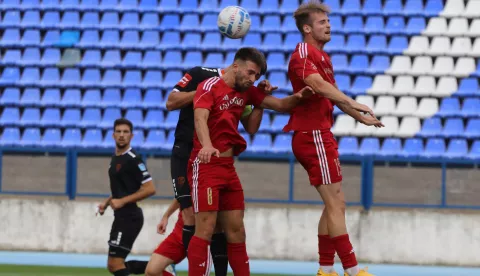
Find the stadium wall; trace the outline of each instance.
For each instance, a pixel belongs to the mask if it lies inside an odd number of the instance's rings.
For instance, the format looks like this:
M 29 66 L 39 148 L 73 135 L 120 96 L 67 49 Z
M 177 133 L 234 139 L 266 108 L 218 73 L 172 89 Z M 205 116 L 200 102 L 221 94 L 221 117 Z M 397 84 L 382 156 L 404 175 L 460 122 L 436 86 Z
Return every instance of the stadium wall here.
M 355 208 L 348 208 L 347 217 L 350 234 L 358 256 L 364 262 L 384 263 L 433 264 L 465 266 L 480 266 L 480 256 L 477 251 L 480 246 L 480 214 L 476 212 L 458 212 L 420 209 L 406 209 L 400 210 L 375 208 L 368 212 Z M 92 201 L 53 199 L 11 198 L 3 197 L 0 201 L 0 220 L 2 224 L 0 231 L 0 250 L 48 251 L 86 253 L 106 253 L 109 233 L 113 215 L 110 208 L 103 217 L 94 215 L 96 203 Z M 252 259 L 268 259 L 315 260 L 317 256 L 317 246 L 316 229 L 320 206 L 291 206 L 275 208 L 249 204 L 245 219 L 247 232 L 248 252 Z M 144 227 L 133 249 L 134 254 L 150 254 L 157 245 L 165 237 L 156 234 L 156 225 L 169 203 L 164 201 L 146 201 L 142 206 L 145 217 Z M 167 231 L 172 229 L 176 220 L 172 217 Z

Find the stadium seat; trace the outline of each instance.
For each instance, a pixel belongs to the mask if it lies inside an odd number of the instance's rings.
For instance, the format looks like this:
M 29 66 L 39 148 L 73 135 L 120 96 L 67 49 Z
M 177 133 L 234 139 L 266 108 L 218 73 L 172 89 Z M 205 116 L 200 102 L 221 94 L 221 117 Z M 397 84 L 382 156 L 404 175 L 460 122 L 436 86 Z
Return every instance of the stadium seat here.
M 159 27 L 161 31 L 171 31 L 176 30 L 180 27 L 177 26 L 180 26 L 180 18 L 178 15 L 174 14 L 167 14 L 165 15 L 164 15 L 160 23 Z
M 253 139 L 251 144 L 249 148 L 247 148 L 247 151 L 254 152 L 267 152 L 271 150 L 272 146 L 272 142 L 270 134 L 256 134 Z
M 116 70 L 110 69 L 108 70 L 106 70 L 102 79 L 101 84 L 104 87 L 116 87 L 120 85 L 122 77 L 121 74 L 120 70 Z
M 348 38 L 347 42 L 345 46 L 345 50 L 350 54 L 360 53 L 364 53 L 366 46 L 366 39 L 364 35 L 353 34 L 348 36 Z
M 61 116 L 60 109 L 56 108 L 48 108 L 46 109 L 45 109 L 42 115 L 41 119 L 39 123 L 41 127 L 57 127 L 61 126 Z
M 40 90 L 37 88 L 26 88 L 23 93 L 21 98 L 20 99 L 20 105 L 25 107 L 30 106 L 39 106 L 40 100 Z M 4 95 L 11 92 L 4 90 Z M 0 98 L 0 104 L 2 104 L 2 100 Z
M 399 127 L 398 132 L 394 134 L 395 136 L 403 138 L 412 137 L 417 133 L 419 132 L 421 128 L 420 119 L 417 117 L 403 117 L 402 121 Z
M 449 18 L 458 17 L 463 13 L 465 8 L 464 1 L 447 0 L 445 6 L 443 10 L 440 14 L 440 16 Z
M 345 36 L 341 35 L 337 35 L 333 34 L 329 43 L 325 45 L 324 49 L 325 51 L 333 54 L 334 53 L 346 53 L 345 38 Z M 300 37 L 295 44 L 295 45 L 299 43 L 298 42 L 302 41 Z
M 402 75 L 406 74 L 411 70 L 411 66 L 412 66 L 410 57 L 404 56 L 397 56 L 393 57 L 392 62 L 390 67 L 386 72 L 387 74 L 394 75 Z
M 99 46 L 100 37 L 99 36 L 99 32 L 96 30 L 86 30 L 82 32 L 82 34 L 80 40 L 76 45 L 82 48 L 98 48 Z
M 181 44 L 181 48 L 184 50 L 195 50 L 200 49 L 200 48 L 202 37 L 200 33 L 186 33 Z M 234 40 L 237 41 L 239 40 Z
M 478 39 L 475 39 L 474 44 L 473 44 L 471 52 L 470 51 L 469 56 L 476 57 L 480 57 L 480 38 L 476 38 Z M 476 75 L 479 76 L 478 71 L 477 69 Z M 478 26 L 479 28 L 480 26 L 480 20 Z
M 375 95 L 381 95 L 389 93 L 393 88 L 393 80 L 391 76 L 385 75 L 376 75 L 374 79 L 372 86 L 367 91 L 368 94 Z
M 469 24 L 466 18 L 453 18 L 449 23 L 446 35 L 452 37 L 462 36 L 467 34 L 468 30 Z
M 143 128 L 143 114 L 141 109 L 128 109 L 125 115 L 125 119 L 126 118 L 132 122 L 132 124 L 138 128 Z
M 99 27 L 100 25 L 100 17 L 99 13 L 95 12 L 84 12 L 80 24 L 81 28 L 84 29 L 89 28 L 93 28 L 95 29 Z
M 362 33 L 364 29 L 364 25 L 363 20 L 361 16 L 348 16 L 345 21 L 345 23 L 343 27 L 343 31 L 346 33 L 350 34 L 355 33 Z
M 301 35 L 297 33 L 290 33 L 286 35 L 285 40 L 283 44 L 283 50 L 290 53 L 294 50 L 297 44 L 302 41 Z M 250 46 L 256 46 L 258 42 L 257 43 L 259 36 L 260 38 L 260 34 L 248 34 L 245 39 L 244 44 Z
M 34 86 L 38 84 L 40 77 L 40 72 L 39 68 L 25 68 L 23 71 L 19 84 L 20 84 L 24 86 Z
M 44 28 L 53 29 L 58 29 L 61 24 L 60 13 L 57 11 L 47 11 L 43 16 L 41 23 L 39 25 Z
M 392 114 L 396 116 L 401 117 L 407 116 L 415 113 L 417 109 L 417 99 L 414 97 L 401 97 L 398 102 L 396 109 L 394 110 Z
M 124 93 L 120 107 L 128 109 L 129 108 L 138 108 L 142 107 L 142 93 L 140 89 L 136 88 L 127 88 Z M 140 80 L 141 82 L 141 77 Z
M 182 69 L 185 70 L 189 70 L 189 69 L 199 65 L 199 64 L 203 64 L 203 56 L 201 51 L 188 51 L 185 56 L 184 61 L 181 65 Z
M 126 30 L 128 31 L 124 31 L 120 41 L 120 47 L 124 49 L 139 49 L 144 47 L 140 45 L 140 35 L 138 31 L 134 30 Z
M 335 70 L 336 73 L 343 73 L 347 72 L 348 68 L 348 56 L 343 54 L 336 54 L 331 56 L 331 61 Z M 269 65 L 269 69 L 270 69 L 270 65 L 268 61 L 267 64 Z M 273 57 L 272 60 L 274 60 Z
M 297 3 L 294 1 L 280 1 L 282 2 L 280 5 L 280 12 L 283 14 L 293 14 L 294 12 L 298 7 L 298 3 Z
M 389 68 L 390 64 L 390 60 L 388 56 L 374 56 L 370 65 L 371 66 L 366 69 L 366 73 L 374 75 L 382 74 L 384 72 Z
M 159 19 L 157 14 L 152 12 L 147 12 L 149 13 L 143 13 L 142 18 L 140 24 L 140 28 L 144 30 L 148 29 L 152 29 L 156 28 L 159 24 Z
M 162 104 L 164 100 L 162 95 L 162 91 L 158 89 L 148 89 L 145 93 L 145 95 L 141 104 L 141 106 L 145 109 L 151 109 L 149 108 L 158 109 L 163 109 L 166 107 Z
M 180 24 L 178 28 L 179 28 L 180 31 L 185 32 L 191 32 L 198 31 L 198 26 L 200 26 L 200 22 L 199 18 L 197 14 L 188 14 L 184 15 Z M 169 15 L 164 15 L 167 16 Z
M 28 10 L 24 14 L 20 25 L 24 28 L 35 28 L 39 26 L 41 21 L 40 19 L 40 15 L 39 11 Z M 9 12 L 7 12 L 5 16 L 7 16 Z
M 40 104 L 43 107 L 49 107 L 60 106 L 60 101 L 61 97 L 60 90 L 58 89 L 45 89 L 45 90 L 41 99 Z
M 398 132 L 399 126 L 399 122 L 397 117 L 391 116 L 385 116 L 381 118 L 381 122 L 385 125 L 385 127 L 376 129 L 374 131 L 374 135 L 378 137 L 389 137 L 393 136 Z
M 167 72 L 164 80 L 162 84 L 161 83 L 162 88 L 166 90 L 171 91 L 173 88 L 183 76 L 182 72 L 180 71 L 171 71 Z M 156 80 L 151 80 L 154 81 Z
M 417 133 L 417 136 L 426 138 L 431 137 L 439 136 L 441 134 L 442 128 L 442 124 L 440 118 L 429 118 L 424 120 L 422 127 L 419 133 Z
M 379 138 L 364 138 L 360 144 L 359 151 L 358 149 L 358 154 L 362 156 L 370 156 L 374 155 L 380 151 L 380 143 L 378 139 Z
M 149 50 L 145 52 L 141 65 L 144 68 L 157 68 L 161 67 L 162 61 L 161 52 L 156 50 Z
M 111 129 L 115 120 L 122 117 L 120 109 L 115 107 L 108 107 L 110 108 L 106 108 L 103 114 L 102 120 L 98 126 L 99 127 L 103 129 Z
M 465 97 L 476 96 L 478 93 L 479 88 L 478 81 L 476 78 L 467 78 L 461 80 L 458 89 L 452 96 L 459 97 Z
M 20 1 L 21 0 L 4 0 L 0 5 L 0 9 L 4 10 L 8 10 L 17 9 L 21 6 Z
M 84 128 L 96 127 L 101 121 L 101 110 L 97 108 L 88 108 L 84 110 L 84 111 L 82 119 L 79 123 L 78 125 Z
M 443 139 L 433 138 L 432 139 L 428 139 L 426 144 L 425 149 L 420 155 L 425 158 L 436 158 L 440 157 L 444 154 L 446 149 L 445 145 L 445 141 Z
M 38 126 L 40 119 L 40 109 L 36 108 L 25 108 L 20 119 L 19 124 L 24 127 L 29 127 Z
M 339 90 L 344 91 L 344 92 L 349 90 L 351 86 L 351 83 L 350 78 L 348 75 L 338 74 L 336 76 L 335 74 L 336 83 L 338 87 Z
M 360 15 L 361 13 L 362 8 L 361 5 L 360 0 L 347 0 L 349 1 L 344 1 L 341 9 L 341 13 L 344 15 Z M 332 1 L 327 1 L 326 3 L 330 2 L 334 2 Z M 331 7 L 330 4 L 329 7 Z
M 45 50 L 41 59 L 39 62 L 42 66 L 54 66 L 58 64 L 60 62 L 61 58 L 61 53 L 59 49 L 52 49 L 50 48 Z
M 467 32 L 466 35 L 470 37 L 478 37 L 480 34 L 480 19 L 474 19 L 471 23 Z
M 354 81 L 353 80 L 352 86 L 349 91 L 351 95 L 361 95 L 366 94 L 366 92 L 372 85 L 372 78 L 367 76 L 357 76 Z
M 388 47 L 388 53 L 391 55 L 400 55 L 402 54 L 404 50 L 408 48 L 408 40 L 406 36 L 393 36 L 390 40 Z
M 424 11 L 424 14 L 429 17 L 431 17 L 438 16 L 443 9 L 444 9 L 443 0 L 427 0 Z
M 128 51 L 125 55 L 122 61 L 122 67 L 129 69 L 137 68 L 141 66 L 142 60 L 142 52 L 136 51 Z
M 40 142 L 39 145 L 43 147 L 58 147 L 60 144 L 62 139 L 62 135 L 60 130 L 56 128 L 48 128 L 50 129 L 46 129 Z
M 115 142 L 113 138 L 113 130 L 111 129 L 109 130 L 108 130 L 103 138 L 103 140 L 101 144 L 99 146 L 105 149 L 111 149 L 115 148 Z
M 121 102 L 121 93 L 119 89 L 115 88 L 108 88 L 104 90 L 102 99 L 101 104 L 102 108 L 111 107 L 115 107 L 120 106 Z
M 62 119 L 59 124 L 63 127 L 76 127 L 79 123 L 81 120 L 81 113 L 80 109 L 74 108 L 72 109 L 66 109 L 63 114 Z
M 216 32 L 206 32 L 204 36 L 201 46 L 203 51 L 204 50 L 206 51 L 210 51 L 221 50 L 222 40 L 220 33 Z
M 0 139 L 0 146 L 5 146 L 5 147 L 18 145 L 21 138 L 20 134 L 20 130 L 18 128 L 8 127 L 6 128 L 4 128 L 3 131 L 2 135 Z
M 180 71 L 175 71 L 167 72 L 167 74 L 165 78 L 165 80 L 162 85 L 161 83 L 162 79 L 162 75 L 161 71 L 155 70 L 150 70 L 145 73 L 144 78 L 141 85 L 143 89 L 153 88 L 157 88 L 162 87 L 169 90 L 169 91 L 172 90 L 175 85 L 181 78 L 183 76 Z
M 61 28 L 66 29 L 74 29 L 79 27 L 80 25 L 80 15 L 78 12 L 72 11 L 66 11 L 63 15 L 60 24 Z
M 461 78 L 468 77 L 471 73 L 475 72 L 476 64 L 475 66 L 475 61 L 473 58 L 467 57 L 460 57 L 457 61 L 454 69 L 452 73 L 451 71 L 451 75 L 456 76 L 454 77 Z
M 272 151 L 276 153 L 287 153 L 291 151 L 291 146 L 292 136 L 289 134 L 280 134 L 276 136 L 274 140 L 273 145 Z
M 132 29 L 137 30 L 141 28 L 139 28 L 140 22 L 140 18 L 138 13 L 136 12 L 127 12 L 123 13 L 120 23 L 120 28 L 124 30 L 127 30 Z M 132 0 L 135 1 L 137 0 Z
M 433 66 L 433 62 L 431 57 L 423 56 L 418 56 L 414 58 L 414 59 L 411 70 L 408 74 L 415 76 L 419 76 L 428 74 L 428 72 L 432 71 Z
M 385 33 L 389 35 L 401 35 L 405 34 L 405 30 L 406 28 L 404 18 L 400 16 L 392 16 L 388 18 L 388 19 L 385 26 Z M 390 1 L 386 2 L 389 3 Z
M 143 124 L 144 128 L 149 129 L 161 128 L 164 127 L 164 122 L 165 120 L 163 112 L 160 110 L 155 110 L 151 109 L 147 111 Z
M 424 10 L 423 1 L 413 0 L 407 0 L 404 7 L 403 12 L 404 15 L 408 17 L 413 16 L 424 16 Z
M 338 150 L 341 155 L 357 155 L 359 147 L 357 138 L 355 137 L 347 137 L 343 136 L 345 137 L 341 137 L 338 146 Z
M 63 88 L 74 86 L 77 86 L 80 82 L 81 78 L 79 69 L 73 68 L 67 68 L 63 73 L 62 80 L 61 78 L 60 86 Z
M 434 37 L 428 50 L 426 53 L 427 54 L 434 56 L 441 56 L 450 51 L 451 46 L 450 45 L 450 39 L 447 37 Z
M 411 17 L 408 21 L 407 25 L 404 31 L 405 34 L 410 35 L 417 35 L 422 33 L 422 32 L 426 27 L 426 22 L 424 18 L 422 17 Z
M 28 48 L 24 50 L 24 53 L 20 61 L 22 65 L 27 66 L 33 66 L 41 64 L 42 65 L 53 65 L 50 63 L 51 64 L 45 63 L 47 64 L 40 63 L 40 49 L 36 48 Z M 55 50 L 53 49 L 47 49 L 45 53 L 50 50 Z M 20 58 L 18 58 L 15 62 L 19 62 Z M 9 63 L 5 64 L 8 65 L 8 64 Z
M 69 148 L 73 148 L 78 146 L 81 145 L 82 139 L 82 134 L 80 130 L 81 129 L 73 128 L 69 128 L 65 130 L 60 146 L 62 147 Z
M 379 15 L 383 15 L 382 8 L 382 1 L 380 0 L 365 0 L 362 11 L 362 14 L 365 16 Z
M 120 32 L 116 30 L 104 30 L 99 43 L 99 46 L 103 48 L 104 49 L 119 47 L 120 43 Z
M 380 116 L 388 115 L 392 114 L 395 110 L 396 109 L 396 105 L 395 98 L 391 96 L 379 96 L 375 102 L 375 104 L 373 108 L 372 108 L 375 114 L 375 115 Z
M 5 67 L 0 78 L 0 86 L 4 86 L 2 87 L 14 85 L 20 80 L 20 72 L 19 68 L 11 67 Z
M 452 57 L 438 57 L 435 62 L 433 69 L 430 73 L 430 75 L 437 76 L 437 77 L 441 76 L 445 76 L 451 74 L 454 70 L 454 61 Z
M 206 57 L 205 61 L 203 64 L 204 67 L 220 68 L 221 67 L 224 65 L 224 58 L 222 54 L 220 53 L 209 53 Z
M 465 38 L 467 37 L 462 38 L 459 37 L 455 38 L 452 44 L 451 50 L 448 55 L 457 56 L 465 56 L 469 54 L 472 50 L 472 46 L 470 38 Z
M 83 94 L 82 100 L 80 104 L 83 107 L 81 108 L 92 107 L 100 107 L 101 105 L 101 93 L 99 89 L 88 89 L 89 90 L 86 90 L 84 96 Z
M 20 60 L 23 65 L 28 65 L 28 61 L 26 64 L 22 58 L 22 54 L 20 50 L 17 50 L 9 49 L 7 50 L 6 50 L 0 62 L 2 66 L 15 66 Z
M 82 94 L 80 90 L 78 89 L 72 89 L 68 89 L 67 88 L 63 94 L 62 100 L 60 101 L 60 105 L 63 107 L 68 107 L 66 108 L 73 107 L 80 107 L 81 100 Z
M 402 96 L 410 94 L 414 89 L 414 80 L 412 76 L 398 76 L 395 81 L 395 83 L 392 90 L 391 90 L 390 94 L 396 96 Z
M 463 12 L 461 16 L 464 17 L 471 19 L 469 18 L 476 18 L 480 17 L 480 2 L 476 1 L 468 1 Z
M 441 77 L 434 92 L 433 92 L 432 96 L 437 97 L 446 97 L 451 96 L 454 92 L 458 90 L 458 88 L 457 79 L 453 77 Z
M 467 124 L 463 136 L 468 139 L 479 139 L 480 137 L 480 119 L 470 119 Z
M 82 77 L 81 85 L 86 88 L 89 87 L 99 87 L 101 82 L 101 75 L 100 70 L 96 69 L 86 69 Z
M 426 29 L 421 33 L 428 36 L 440 36 L 446 33 L 447 33 L 447 22 L 445 18 L 437 17 L 433 18 L 431 18 L 428 22 Z
M 30 147 L 39 146 L 41 141 L 41 137 L 40 130 L 39 128 L 26 128 L 23 133 L 22 137 L 21 138 L 20 145 L 24 147 Z
M 162 66 L 167 69 L 172 70 L 179 69 L 181 68 L 182 54 L 180 51 L 167 51 L 164 56 Z
M 440 108 L 441 109 L 437 112 L 436 116 L 445 117 L 458 116 L 460 113 L 460 103 L 458 99 L 459 98 L 444 98 L 441 103 Z
M 20 103 L 20 90 L 17 88 L 6 88 L 3 92 L 2 96 L 0 98 L 0 105 L 3 106 L 18 106 Z
M 402 157 L 409 158 L 413 158 L 417 157 L 424 151 L 424 147 L 421 139 L 415 138 L 410 138 L 405 140 L 405 143 L 403 149 L 399 154 Z
M 296 32 L 298 32 L 294 18 L 290 16 L 285 16 L 282 23 L 281 29 L 283 33 Z M 337 27 L 332 25 L 332 29 L 333 27 L 334 29 Z
M 1 116 L 0 117 L 0 125 L 4 126 L 16 126 L 19 124 L 20 118 L 20 112 L 18 108 L 11 107 L 8 107 L 4 108 Z
M 235 51 L 240 48 L 241 48 L 241 40 L 239 39 L 224 39 L 223 41 L 222 48 L 226 51 Z
M 3 17 L 3 19 L 0 25 L 3 28 L 15 27 L 19 27 L 21 24 L 21 19 L 22 19 L 20 11 L 16 11 L 10 10 L 11 11 L 6 11 Z
M 433 116 L 438 110 L 439 109 L 438 100 L 433 98 L 422 98 L 419 103 L 417 111 L 415 114 L 416 117 L 423 118 L 427 118 Z
M 103 137 L 101 130 L 95 129 L 87 129 L 84 135 L 81 143 L 81 147 L 86 148 L 95 148 L 99 147 L 102 143 Z
M 385 26 L 384 20 L 382 16 L 371 16 L 367 18 L 363 31 L 368 34 L 384 34 L 385 32 Z
M 460 114 L 462 116 L 465 118 L 472 117 L 480 117 L 480 99 L 476 98 L 468 98 L 464 100 L 462 108 Z
M 142 146 L 142 148 L 149 149 L 159 149 L 163 148 L 166 141 L 165 134 L 166 133 L 162 130 L 150 130 Z
M 458 137 L 462 135 L 464 132 L 464 127 L 462 119 L 454 118 L 456 119 L 447 119 L 443 128 L 441 135 L 442 136 L 446 138 Z
M 334 135 L 339 136 L 344 136 L 352 134 L 352 133 L 355 128 L 355 120 L 351 117 L 347 115 L 338 115 L 336 119 L 334 124 L 331 130 Z
M 137 70 L 128 70 L 127 72 L 126 70 L 123 80 L 122 85 L 124 88 L 131 87 L 141 87 L 142 80 L 142 76 L 141 71 Z M 128 103 L 124 102 L 122 104 L 123 107 L 125 103 L 126 104 L 128 105 Z
M 366 71 L 368 71 L 367 70 L 369 66 L 369 60 L 367 55 L 354 55 L 351 59 L 350 66 L 348 67 L 348 71 L 353 74 L 360 74 Z
M 282 35 L 278 33 L 267 33 L 264 38 L 262 46 L 262 49 L 265 51 L 277 51 L 282 50 L 281 46 L 283 42 Z
M 164 125 L 163 127 L 170 130 L 175 129 L 178 121 L 179 115 L 179 111 L 171 111 L 169 112 L 168 112 L 166 117 L 165 120 Z
M 379 155 L 385 157 L 394 157 L 398 155 L 402 150 L 402 144 L 400 139 L 396 138 L 386 138 L 383 143 L 380 151 L 374 154 Z
M 107 12 L 103 13 L 100 23 L 100 27 L 103 29 L 115 29 L 119 27 L 120 21 L 119 14 L 116 12 Z
M 177 13 L 179 12 L 178 5 L 178 1 L 176 0 L 160 0 L 158 4 L 156 0 L 153 4 L 145 3 L 144 6 L 146 5 L 149 6 L 151 10 L 159 10 L 164 13 Z
M 469 159 L 473 160 L 480 161 L 480 140 L 478 140 L 473 142 L 471 149 L 469 153 L 466 157 Z
M 430 76 L 420 76 L 417 80 L 415 84 L 415 87 L 411 95 L 418 97 L 424 97 L 432 95 L 436 89 L 436 81 L 434 77 Z
M 16 47 L 20 46 L 20 37 L 21 39 L 20 33 L 20 29 L 6 29 L 3 33 L 2 39 L 0 41 L 0 46 L 5 47 Z

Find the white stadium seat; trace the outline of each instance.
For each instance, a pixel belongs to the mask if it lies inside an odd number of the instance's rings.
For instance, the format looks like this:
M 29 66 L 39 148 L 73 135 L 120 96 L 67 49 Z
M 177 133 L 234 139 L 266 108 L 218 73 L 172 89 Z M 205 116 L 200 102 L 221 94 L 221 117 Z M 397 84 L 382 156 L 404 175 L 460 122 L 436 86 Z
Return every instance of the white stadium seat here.
M 406 56 L 395 56 L 392 61 L 390 68 L 386 71 L 387 74 L 394 75 L 398 75 L 407 74 L 411 69 L 411 61 L 410 57 Z
M 452 57 L 437 57 L 432 71 L 431 70 L 430 75 L 437 76 L 443 76 L 450 75 L 453 71 L 454 66 L 454 62 Z
M 467 56 L 472 50 L 472 46 L 471 39 L 467 37 L 459 37 L 455 38 L 452 44 L 451 50 L 448 55 L 455 56 Z
M 447 22 L 445 18 L 437 17 L 435 17 L 430 19 L 425 30 L 423 32 L 424 35 L 431 36 L 444 35 L 447 31 Z
M 412 93 L 414 89 L 414 80 L 412 76 L 398 76 L 395 81 L 395 82 L 394 86 L 390 94 L 395 96 L 399 96 L 408 95 Z
M 434 37 L 426 54 L 434 56 L 441 56 L 450 51 L 450 38 L 446 37 L 442 37 L 436 36 L 438 37 Z
M 350 135 L 353 131 L 355 127 L 355 120 L 351 117 L 347 115 L 338 115 L 335 122 L 334 126 L 332 128 L 332 133 L 335 135 L 343 136 Z
M 447 0 L 447 1 L 443 10 L 440 14 L 440 16 L 441 16 L 449 18 L 458 17 L 462 15 L 465 9 L 464 1 L 462 0 Z
M 471 51 L 470 50 L 469 56 L 476 57 L 480 57 L 480 38 L 476 38 L 478 39 L 475 39 L 475 41 Z
M 470 25 L 468 32 L 467 31 L 466 35 L 472 37 L 476 37 L 480 36 L 480 19 L 474 19 Z
M 373 108 L 374 104 L 374 98 L 372 96 L 366 95 L 359 95 L 361 96 L 357 96 L 355 100 L 359 103 L 363 104 L 371 108 Z
M 480 17 L 480 1 L 476 0 L 470 0 L 467 4 L 463 13 L 463 17 L 472 18 L 476 18 Z
M 414 97 L 408 96 L 410 97 L 401 97 L 398 103 L 396 108 L 393 113 L 393 115 L 401 117 L 410 115 L 414 114 L 417 110 L 417 99 Z
M 422 97 L 423 96 L 429 96 L 435 91 L 436 83 L 435 78 L 431 76 L 420 76 L 417 80 L 415 85 L 415 89 L 411 95 L 416 96 Z
M 416 133 L 420 131 L 421 128 L 420 119 L 416 117 L 404 117 L 400 125 L 398 132 L 395 133 L 395 137 L 396 136 L 403 138 L 413 137 Z
M 462 57 L 457 60 L 454 71 L 453 72 L 453 76 L 460 78 L 463 78 L 468 76 L 475 71 L 476 68 L 474 59 L 469 57 Z
M 411 71 L 408 73 L 411 75 L 418 76 L 428 74 L 433 68 L 433 62 L 431 57 L 421 56 L 415 58 L 412 67 Z
M 449 36 L 453 37 L 466 35 L 468 32 L 468 22 L 466 18 L 453 18 L 450 22 L 448 27 L 447 34 Z
M 434 98 L 422 98 L 418 106 L 417 110 L 414 114 L 414 116 L 421 118 L 426 118 L 431 117 L 438 111 L 439 107 L 438 100 Z
M 392 96 L 382 96 L 378 97 L 375 103 L 373 110 L 375 114 L 375 115 L 380 116 L 390 115 L 395 110 L 396 106 L 395 98 Z
M 357 122 L 356 126 L 352 133 L 352 135 L 359 136 L 369 136 L 373 134 L 375 132 L 376 128 L 373 126 L 367 126 L 359 122 Z
M 391 91 L 393 87 L 393 80 L 391 76 L 385 75 L 377 75 L 375 77 L 371 88 L 367 90 L 367 93 L 373 95 L 381 95 L 389 93 L 389 91 Z
M 411 38 L 408 48 L 404 51 L 405 56 L 406 55 L 414 55 L 412 56 L 420 55 L 424 54 L 429 48 L 429 42 L 427 37 L 423 36 L 415 36 Z
M 389 116 L 385 116 L 381 118 L 381 122 L 386 126 L 382 128 L 374 128 L 374 133 L 373 131 L 374 136 L 383 137 L 391 137 L 398 131 L 399 127 L 398 117 Z
M 458 86 L 457 79 L 454 77 L 449 76 L 447 77 L 441 77 L 437 84 L 436 89 L 432 94 L 433 97 L 447 97 L 451 95 L 456 91 L 458 90 Z

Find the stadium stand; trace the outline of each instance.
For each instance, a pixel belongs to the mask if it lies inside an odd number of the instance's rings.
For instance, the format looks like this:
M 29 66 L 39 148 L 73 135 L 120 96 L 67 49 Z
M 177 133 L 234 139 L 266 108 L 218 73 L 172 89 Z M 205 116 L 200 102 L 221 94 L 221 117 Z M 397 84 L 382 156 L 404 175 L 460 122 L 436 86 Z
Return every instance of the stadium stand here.
M 295 0 L 86 0 L 79 1 L 55 0 L 32 1 L 4 0 L 0 5 L 0 64 L 2 68 L 0 76 L 0 124 L 3 130 L 0 142 L 2 146 L 66 147 L 99 148 L 112 146 L 108 131 L 114 119 L 122 115 L 133 120 L 137 128 L 134 144 L 145 149 L 167 149 L 171 147 L 178 111 L 168 112 L 165 107 L 166 97 L 185 70 L 192 66 L 223 67 L 231 62 L 235 50 L 242 46 L 255 46 L 266 52 L 269 66 L 268 78 L 279 87 L 278 97 L 292 92 L 286 74 L 289 55 L 301 39 L 291 15 L 299 3 Z M 467 158 L 479 160 L 480 126 L 480 93 L 478 81 L 480 66 L 476 59 L 480 57 L 480 6 L 477 0 L 325 0 L 331 6 L 332 41 L 325 47 L 332 59 L 339 88 L 352 97 L 372 107 L 387 127 L 379 130 L 356 123 L 336 108 L 333 132 L 338 137 L 340 151 L 344 154 L 365 156 L 374 155 L 393 157 L 424 157 Z M 245 135 L 252 153 L 283 153 L 289 151 L 290 135 L 281 132 L 289 117 L 268 111 L 257 136 Z M 240 40 L 226 39 L 216 32 L 216 12 L 228 5 L 240 5 L 250 11 L 253 24 L 248 35 Z M 62 66 L 67 49 L 79 52 L 80 60 L 70 67 Z

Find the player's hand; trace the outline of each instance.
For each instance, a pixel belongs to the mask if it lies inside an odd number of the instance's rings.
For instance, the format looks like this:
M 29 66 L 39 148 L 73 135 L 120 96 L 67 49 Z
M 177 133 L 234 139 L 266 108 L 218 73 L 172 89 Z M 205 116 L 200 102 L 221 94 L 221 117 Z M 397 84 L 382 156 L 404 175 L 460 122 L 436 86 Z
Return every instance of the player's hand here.
M 263 90 L 265 94 L 271 95 L 274 90 L 278 89 L 278 87 L 276 86 L 272 86 L 268 80 L 263 80 L 256 86 L 261 90 Z
M 104 203 L 102 203 L 97 206 L 97 210 L 96 215 L 100 214 L 102 216 L 107 208 L 109 206 Z
M 110 203 L 110 207 L 111 206 L 113 210 L 117 210 L 123 207 L 125 204 L 122 199 L 112 199 Z
M 362 121 L 360 122 L 368 126 L 374 126 L 378 128 L 384 127 L 384 124 L 375 117 L 373 117 L 369 115 L 364 115 L 366 116 L 362 116 Z
M 310 97 L 314 94 L 314 92 L 312 88 L 308 86 L 306 86 L 297 93 L 296 93 L 293 95 L 301 99 L 306 99 Z
M 374 118 L 376 118 L 376 117 L 372 110 L 367 106 L 363 104 L 357 103 L 359 102 L 354 101 L 352 104 L 352 108 L 356 110 L 365 114 L 366 113 L 367 113 Z
M 166 231 L 168 223 L 168 218 L 164 217 L 163 216 L 160 222 L 157 226 L 157 233 L 163 235 Z
M 219 150 L 216 149 L 211 146 L 206 146 L 208 147 L 204 147 L 199 151 L 198 156 L 199 159 L 201 163 L 209 163 L 211 159 L 212 156 L 220 157 L 220 153 Z

